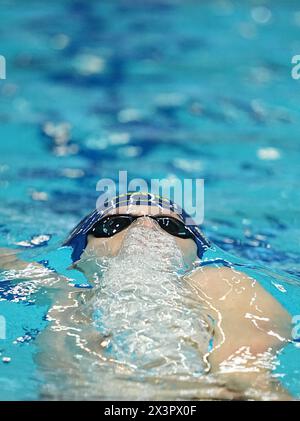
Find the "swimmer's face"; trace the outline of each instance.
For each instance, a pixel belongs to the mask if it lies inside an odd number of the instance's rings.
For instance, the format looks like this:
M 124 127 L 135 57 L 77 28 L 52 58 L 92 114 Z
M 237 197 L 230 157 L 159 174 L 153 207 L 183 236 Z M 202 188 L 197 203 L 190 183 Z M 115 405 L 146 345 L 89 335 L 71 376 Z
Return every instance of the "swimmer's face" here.
M 100 257 L 113 257 L 117 255 L 121 248 L 125 237 L 130 230 L 137 225 L 145 227 L 155 230 L 160 230 L 166 233 L 158 224 L 155 220 L 146 215 L 157 216 L 170 216 L 181 221 L 180 217 L 175 213 L 167 209 L 161 209 L 156 206 L 128 205 L 113 210 L 105 216 L 120 214 L 121 215 L 129 214 L 127 215 L 141 216 L 132 223 L 129 227 L 110 237 L 106 238 L 97 238 L 92 235 L 88 235 L 88 242 L 84 253 L 92 253 Z M 197 247 L 195 242 L 191 239 L 185 239 L 174 236 L 172 236 L 182 253 L 185 262 L 189 267 L 197 258 Z

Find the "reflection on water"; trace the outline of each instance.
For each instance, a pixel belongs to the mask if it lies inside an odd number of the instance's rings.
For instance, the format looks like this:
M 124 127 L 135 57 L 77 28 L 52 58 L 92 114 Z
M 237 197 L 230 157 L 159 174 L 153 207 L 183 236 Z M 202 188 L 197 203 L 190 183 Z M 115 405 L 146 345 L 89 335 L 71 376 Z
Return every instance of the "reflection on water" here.
M 237 0 L 190 1 L 154 0 L 139 3 L 133 0 L 90 2 L 80 0 L 40 3 L 29 0 L 25 3 L 6 0 L 1 3 L 1 51 L 8 63 L 7 79 L 0 84 L 0 139 L 0 148 L 1 226 L 1 247 L 21 247 L 28 261 L 49 260 L 48 265 L 81 283 L 85 280 L 65 269 L 69 262 L 62 251 L 48 259 L 71 228 L 95 205 L 97 180 L 104 177 L 117 178 L 119 169 L 127 170 L 130 178 L 198 178 L 205 178 L 205 231 L 216 247 L 203 257 L 211 262 L 234 263 L 256 279 L 293 315 L 300 313 L 299 266 L 299 99 L 298 83 L 290 77 L 290 58 L 299 52 L 299 12 L 297 2 L 289 1 L 268 2 L 260 7 L 255 0 L 241 2 Z M 35 341 L 47 325 L 45 316 L 53 302 L 54 293 L 39 288 L 37 278 L 49 276 L 32 267 L 25 272 L 13 271 L 1 273 L 0 292 L 0 314 L 7 318 L 7 339 L 0 344 L 1 358 L 10 358 L 10 363 L 1 363 L 1 399 L 38 399 L 44 380 L 36 376 Z M 91 396 L 101 378 L 106 386 L 113 376 L 103 369 L 98 377 L 89 358 L 82 356 L 75 365 L 71 376 L 76 384 L 60 391 L 79 395 L 80 384 L 85 385 L 86 396 Z M 295 396 L 299 396 L 299 348 L 292 343 L 280 353 L 276 374 Z M 137 380 L 131 384 L 133 394 L 143 397 L 148 393 Z M 59 378 L 55 370 L 52 395 L 58 394 Z M 69 326 L 73 308 L 66 308 L 64 326 Z M 116 380 L 111 389 L 121 394 L 126 388 Z M 58 328 L 54 335 L 69 333 L 78 334 L 76 330 Z M 166 381 L 160 388 L 168 393 L 174 387 Z M 90 385 L 83 382 L 80 373 L 90 374 Z M 85 330 L 90 322 L 90 313 L 86 310 Z M 70 355 L 81 355 L 76 344 Z M 111 327 L 107 308 L 105 326 Z M 88 299 L 89 291 L 85 290 L 79 297 Z M 181 285 L 177 277 L 174 281 L 179 293 Z M 198 395 L 192 385 L 192 392 L 182 396 Z M 198 384 L 198 379 L 187 381 L 190 385 Z M 180 318 L 183 329 L 186 313 Z
M 85 272 L 92 287 L 84 283 L 81 288 L 73 286 L 68 279 L 33 263 L 23 268 L 5 271 L 7 286 L 1 295 L 2 299 L 12 301 L 11 296 L 39 306 L 48 305 L 47 327 L 33 338 L 29 336 L 21 342 L 34 340 L 35 360 L 38 370 L 36 376 L 41 382 L 38 398 L 43 399 L 286 399 L 290 396 L 278 381 L 279 375 L 274 374 L 280 363 L 281 348 L 291 341 L 289 327 L 285 338 L 281 332 L 287 332 L 276 319 L 276 314 L 269 311 L 268 297 L 266 306 L 254 279 L 260 279 L 259 271 L 251 269 L 252 277 L 247 280 L 240 272 L 220 267 L 213 269 L 213 260 L 206 266 L 191 270 L 186 264 L 183 256 L 173 237 L 158 228 L 146 228 L 137 224 L 129 229 L 116 256 L 100 258 L 96 249 L 90 249 L 76 266 L 81 272 Z M 221 347 L 234 350 L 226 355 L 215 365 L 215 352 Z M 262 331 L 266 336 L 277 338 L 274 347 L 272 340 L 268 346 L 255 340 L 255 336 L 262 339 Z M 244 329 L 248 329 L 246 318 L 253 321 L 252 335 L 241 340 Z M 238 297 L 233 301 L 237 308 L 223 306 L 233 296 Z M 288 288 L 290 280 L 283 277 L 277 281 Z M 228 329 L 225 324 L 235 314 Z M 218 299 L 213 299 L 216 292 L 221 294 Z M 13 261 L 15 265 L 23 266 L 19 261 Z M 200 278 L 194 275 L 200 271 Z M 273 274 L 267 274 L 269 281 Z M 283 324 L 284 313 L 280 318 Z M 246 273 L 250 268 L 244 267 Z
M 107 357 L 146 371 L 147 375 L 165 376 L 174 374 L 179 375 L 199 376 L 202 372 L 202 356 L 208 352 L 209 333 L 205 330 L 205 321 L 201 306 L 194 296 L 194 292 L 175 271 L 184 269 L 183 258 L 174 238 L 158 229 L 154 230 L 141 227 L 131 229 L 125 239 L 119 254 L 109 262 L 99 286 L 99 291 L 95 293 L 94 307 L 97 327 L 106 338 Z
M 143 383 L 143 397 L 159 396 L 162 388 L 157 388 L 156 383 L 172 382 L 172 389 L 164 392 L 169 397 L 178 395 L 196 387 L 195 379 L 203 377 L 205 364 L 204 356 L 208 353 L 212 330 L 204 309 L 196 295 L 194 290 L 183 277 L 187 269 L 182 255 L 173 237 L 156 228 L 147 228 L 138 225 L 129 230 L 116 257 L 100 259 L 93 252 L 89 251 L 80 265 L 81 270 L 91 273 L 95 268 L 94 279 L 96 285 L 93 290 L 81 294 L 70 292 L 69 299 L 61 292 L 55 306 L 50 310 L 48 318 L 55 324 L 44 332 L 39 341 L 43 350 L 40 360 L 42 365 L 47 367 L 46 372 L 51 369 L 51 354 L 47 335 L 53 336 L 54 332 L 67 331 L 75 340 L 70 345 L 71 358 L 65 362 L 63 383 L 69 377 L 68 366 L 81 373 L 80 387 L 87 389 L 93 396 L 125 398 Z M 56 394 L 56 379 L 50 392 L 50 386 L 46 387 L 48 393 Z M 94 366 L 91 380 L 88 368 L 86 364 Z M 85 354 L 77 353 L 85 349 L 90 358 Z M 75 359 L 79 357 L 80 371 Z M 98 385 L 96 374 L 102 380 Z M 73 397 L 81 391 L 72 391 Z M 60 351 L 54 348 L 53 353 Z M 189 387 L 186 391 L 184 384 Z

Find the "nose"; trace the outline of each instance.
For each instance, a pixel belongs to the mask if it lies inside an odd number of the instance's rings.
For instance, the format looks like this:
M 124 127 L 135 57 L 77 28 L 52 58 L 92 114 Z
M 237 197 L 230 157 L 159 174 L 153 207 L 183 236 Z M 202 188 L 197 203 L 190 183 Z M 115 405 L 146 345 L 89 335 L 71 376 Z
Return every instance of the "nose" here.
M 134 225 L 137 225 L 149 228 L 154 228 L 156 223 L 153 219 L 147 216 L 142 216 L 144 217 L 139 217 L 134 223 Z

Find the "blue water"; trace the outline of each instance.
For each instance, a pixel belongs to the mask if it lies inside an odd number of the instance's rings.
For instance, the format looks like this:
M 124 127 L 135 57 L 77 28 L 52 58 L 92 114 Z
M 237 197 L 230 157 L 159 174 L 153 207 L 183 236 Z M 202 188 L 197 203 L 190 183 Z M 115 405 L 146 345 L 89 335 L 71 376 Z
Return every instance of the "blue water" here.
M 260 281 L 293 315 L 300 314 L 300 265 L 299 261 L 300 229 L 299 151 L 300 82 L 291 78 L 291 56 L 300 53 L 300 8 L 297 0 L 261 1 L 133 0 L 113 1 L 54 1 L 48 2 L 3 0 L 0 7 L 0 52 L 7 60 L 7 80 L 0 80 L 0 213 L 1 247 L 14 247 L 21 242 L 26 259 L 39 260 L 52 253 L 79 219 L 96 206 L 96 182 L 103 177 L 117 179 L 119 170 L 128 170 L 128 178 L 141 177 L 146 179 L 176 176 L 180 178 L 203 178 L 205 182 L 205 216 L 204 231 L 217 248 L 208 258 L 222 257 L 237 262 L 241 259 L 249 265 L 249 271 L 259 265 Z M 34 338 L 45 325 L 46 305 L 38 306 L 11 292 L 9 285 L 2 276 L 0 286 L 0 313 L 7 319 L 7 340 L 0 340 L 1 357 L 11 357 L 11 363 L 0 363 L 0 399 L 37 399 L 41 380 L 34 364 Z M 279 373 L 284 373 L 282 381 L 296 397 L 300 397 L 299 368 L 299 348 L 292 344 L 282 353 Z M 47 238 L 36 247 L 30 240 L 41 235 Z M 64 259 L 58 255 L 55 262 L 64 268 Z M 25 335 L 25 342 L 14 343 L 15 339 Z M 282 285 L 287 292 L 280 291 L 273 283 Z M 272 276 L 261 269 L 261 265 L 272 271 Z M 258 4 L 267 8 L 262 16 Z

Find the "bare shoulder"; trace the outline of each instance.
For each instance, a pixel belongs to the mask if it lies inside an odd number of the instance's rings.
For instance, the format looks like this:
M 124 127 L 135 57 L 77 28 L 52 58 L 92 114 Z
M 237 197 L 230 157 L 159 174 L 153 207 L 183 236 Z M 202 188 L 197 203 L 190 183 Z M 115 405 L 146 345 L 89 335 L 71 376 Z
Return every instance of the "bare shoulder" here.
M 290 328 L 291 317 L 281 304 L 266 290 L 262 286 L 257 280 L 233 268 L 224 267 L 220 268 L 212 267 L 200 268 L 192 273 L 188 278 L 193 284 L 210 302 L 223 312 L 223 317 L 233 318 L 242 317 L 254 317 L 262 323 L 262 319 L 272 321 L 279 327 L 281 332 L 288 332 Z
M 205 294 L 214 299 L 221 299 L 226 294 L 230 292 L 238 293 L 241 287 L 243 290 L 251 288 L 256 281 L 240 271 L 227 267 L 200 267 L 187 276 L 187 278 L 200 288 Z

